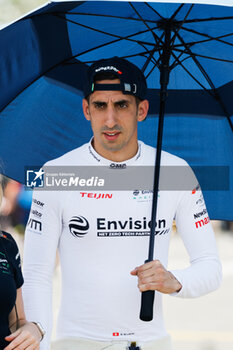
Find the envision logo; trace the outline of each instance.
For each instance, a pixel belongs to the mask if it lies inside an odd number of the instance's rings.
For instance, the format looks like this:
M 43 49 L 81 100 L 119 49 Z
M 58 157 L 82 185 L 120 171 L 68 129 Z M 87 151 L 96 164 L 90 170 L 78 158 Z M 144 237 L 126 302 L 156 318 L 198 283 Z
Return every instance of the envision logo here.
M 69 222 L 69 227 L 71 234 L 75 237 L 84 237 L 84 235 L 88 233 L 89 228 L 89 224 L 87 220 L 87 219 L 82 216 L 73 216 Z
M 137 229 L 149 230 L 151 226 L 151 221 L 147 221 L 146 216 L 145 218 L 144 216 L 142 220 L 135 220 L 134 221 L 132 217 L 129 217 L 129 219 L 124 221 L 119 221 L 121 220 L 115 221 L 109 221 L 104 218 L 97 218 L 97 229 L 100 230 L 125 230 L 123 229 L 130 230 L 135 230 L 133 229 L 139 230 Z M 166 224 L 166 219 L 161 219 L 163 220 L 158 220 L 156 223 L 156 227 L 160 228 L 158 229 L 165 228 Z
M 97 218 L 97 237 L 131 237 L 150 236 L 151 221 L 144 217 L 140 220 L 135 220 L 131 217 L 127 218 L 129 219 L 123 221 L 119 220 L 108 220 L 105 218 Z M 156 226 L 155 235 L 164 235 L 170 232 L 170 228 L 166 226 L 166 219 L 160 219 L 156 221 Z

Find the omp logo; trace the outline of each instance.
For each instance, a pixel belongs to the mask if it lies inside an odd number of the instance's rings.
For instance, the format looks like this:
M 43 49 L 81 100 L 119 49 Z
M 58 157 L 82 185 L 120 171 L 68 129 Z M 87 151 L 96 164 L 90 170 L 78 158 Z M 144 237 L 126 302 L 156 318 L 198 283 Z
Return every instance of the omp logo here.
M 194 214 L 194 219 L 196 219 L 206 214 L 207 213 L 207 209 L 205 208 L 206 209 L 202 209 L 204 210 L 198 213 Z
M 122 74 L 122 72 L 120 70 L 113 66 L 106 66 L 104 67 L 100 67 L 96 69 L 95 70 L 96 73 L 102 70 L 104 71 L 108 70 L 112 70 L 118 73 L 118 74 Z
M 85 192 L 80 192 L 81 198 L 85 198 L 100 199 L 111 199 L 112 197 L 112 193 L 101 193 Z
M 30 218 L 27 224 L 27 226 L 31 229 L 35 231 L 37 231 L 41 232 L 42 230 L 42 223 L 40 221 Z
M 74 237 L 84 237 L 88 232 L 89 228 L 89 224 L 87 220 L 87 219 L 82 216 L 73 216 L 69 222 L 69 229 L 71 233 Z
M 210 221 L 209 217 L 207 217 L 203 219 L 196 222 L 195 223 L 196 228 L 198 229 L 198 228 L 203 226 L 209 223 Z
M 116 163 L 111 163 L 110 166 L 110 168 L 115 169 L 125 169 L 127 165 L 125 164 L 127 163 L 118 163 L 120 164 Z

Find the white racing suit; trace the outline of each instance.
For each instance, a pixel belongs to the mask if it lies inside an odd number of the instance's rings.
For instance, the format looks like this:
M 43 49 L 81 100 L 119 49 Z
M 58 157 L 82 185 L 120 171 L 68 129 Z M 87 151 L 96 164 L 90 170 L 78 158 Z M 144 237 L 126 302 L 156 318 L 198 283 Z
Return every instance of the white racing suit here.
M 25 238 L 24 265 L 24 274 L 25 282 L 23 290 L 27 319 L 40 322 L 46 330 L 46 335 L 41 344 L 40 350 L 49 349 L 52 326 L 52 278 L 57 247 L 59 251 L 62 275 L 62 295 L 57 327 L 57 339 L 70 338 L 79 338 L 109 342 L 121 340 L 125 341 L 150 342 L 168 336 L 164 326 L 162 307 L 162 294 L 155 292 L 154 317 L 151 322 L 144 322 L 139 319 L 141 295 L 137 287 L 137 278 L 130 275 L 130 271 L 143 264 L 148 254 L 148 247 L 151 215 L 152 195 L 151 191 L 103 191 L 99 189 L 90 191 L 43 191 L 35 190 Z M 190 266 L 181 270 L 171 271 L 182 285 L 181 291 L 173 296 L 184 298 L 198 297 L 214 290 L 219 286 L 221 279 L 221 266 L 217 252 L 214 235 L 202 195 L 196 182 L 193 190 L 179 191 L 159 191 L 156 226 L 154 258 L 160 260 L 163 265 L 167 266 L 169 242 L 172 231 L 173 219 L 190 257 Z M 139 141 L 139 148 L 135 157 L 120 164 L 105 159 L 95 152 L 90 142 L 45 165 L 52 166 L 106 165 L 111 168 L 111 172 L 122 171 L 130 166 L 154 165 L 155 149 Z M 171 166 L 187 166 L 186 161 L 162 151 L 161 164 Z

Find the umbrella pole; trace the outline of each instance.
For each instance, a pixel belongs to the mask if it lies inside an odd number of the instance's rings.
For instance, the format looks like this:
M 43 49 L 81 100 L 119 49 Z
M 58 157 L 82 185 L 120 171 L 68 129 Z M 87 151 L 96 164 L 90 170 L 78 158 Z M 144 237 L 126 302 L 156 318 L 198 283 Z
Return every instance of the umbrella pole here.
M 158 197 L 159 181 L 160 169 L 161 157 L 162 145 L 163 129 L 164 121 L 165 109 L 167 94 L 167 88 L 169 80 L 170 69 L 169 68 L 169 64 L 171 53 L 170 43 L 171 37 L 171 29 L 168 25 L 165 29 L 165 37 L 163 51 L 161 56 L 160 75 L 160 101 L 159 118 L 157 140 L 155 167 L 153 190 L 153 192 L 151 222 L 150 235 L 149 246 L 148 259 L 144 262 L 148 262 L 153 260 L 154 250 L 154 243 L 157 223 L 156 222 L 157 207 Z M 151 290 L 147 290 L 149 291 L 142 292 L 141 301 L 140 319 L 143 321 L 151 321 L 153 318 L 153 308 L 155 291 Z

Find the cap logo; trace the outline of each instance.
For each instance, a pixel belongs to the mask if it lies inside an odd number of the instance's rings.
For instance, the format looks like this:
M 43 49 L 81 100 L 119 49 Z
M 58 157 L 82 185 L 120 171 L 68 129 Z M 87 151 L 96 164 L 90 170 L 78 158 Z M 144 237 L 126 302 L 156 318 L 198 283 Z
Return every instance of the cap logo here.
M 113 66 L 107 66 L 105 67 L 100 67 L 96 69 L 95 70 L 96 73 L 102 70 L 106 71 L 107 70 L 112 70 L 118 73 L 118 74 L 122 74 L 122 72 L 118 69 Z

